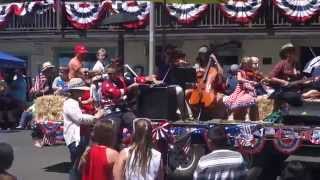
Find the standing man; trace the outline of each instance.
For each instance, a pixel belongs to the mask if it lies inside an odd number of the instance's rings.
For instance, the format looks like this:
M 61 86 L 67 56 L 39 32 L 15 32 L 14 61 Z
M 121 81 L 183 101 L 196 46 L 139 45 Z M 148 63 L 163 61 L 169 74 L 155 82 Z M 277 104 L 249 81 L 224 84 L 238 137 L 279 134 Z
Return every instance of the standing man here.
M 92 70 L 95 73 L 100 74 L 104 72 L 105 67 L 107 64 L 107 59 L 108 55 L 106 50 L 104 48 L 100 48 L 97 52 L 96 57 L 97 57 L 97 61 L 94 66 Z
M 68 74 L 69 80 L 73 78 L 80 78 L 84 79 L 86 71 L 85 70 L 83 67 L 83 61 L 84 61 L 86 56 L 88 52 L 88 51 L 85 45 L 80 43 L 74 47 L 75 58 L 74 56 L 70 61 L 68 66 L 69 68 L 69 76 Z

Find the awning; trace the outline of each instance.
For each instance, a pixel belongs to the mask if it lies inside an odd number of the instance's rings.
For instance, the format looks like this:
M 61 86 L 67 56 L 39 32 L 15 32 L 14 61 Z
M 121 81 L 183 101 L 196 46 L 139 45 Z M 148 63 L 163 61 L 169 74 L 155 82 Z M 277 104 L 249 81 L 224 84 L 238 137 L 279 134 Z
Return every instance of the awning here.
M 165 3 L 163 2 L 170 3 L 186 4 L 211 4 L 220 3 L 224 1 L 222 0 L 150 0 L 148 1 L 158 2 Z
M 26 64 L 25 65 L 25 60 L 21 59 L 9 54 L 2 52 L 0 52 L 0 68 L 24 68 Z

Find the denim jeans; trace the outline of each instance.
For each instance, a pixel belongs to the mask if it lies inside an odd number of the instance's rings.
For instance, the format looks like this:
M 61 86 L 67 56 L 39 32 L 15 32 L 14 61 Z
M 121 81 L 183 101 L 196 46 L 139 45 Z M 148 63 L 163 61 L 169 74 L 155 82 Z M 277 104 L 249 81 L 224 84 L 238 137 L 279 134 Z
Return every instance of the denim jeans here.
M 74 142 L 68 145 L 68 148 L 70 153 L 70 157 L 72 165 L 74 165 L 74 164 L 81 156 L 85 150 L 89 143 L 89 138 L 82 136 L 80 139 L 80 141 L 77 147 L 75 142 Z
M 33 116 L 31 112 L 25 111 L 21 114 L 21 115 L 19 123 L 19 126 L 23 127 L 21 128 L 26 128 L 26 127 L 29 121 L 30 122 L 32 120 L 32 116 Z

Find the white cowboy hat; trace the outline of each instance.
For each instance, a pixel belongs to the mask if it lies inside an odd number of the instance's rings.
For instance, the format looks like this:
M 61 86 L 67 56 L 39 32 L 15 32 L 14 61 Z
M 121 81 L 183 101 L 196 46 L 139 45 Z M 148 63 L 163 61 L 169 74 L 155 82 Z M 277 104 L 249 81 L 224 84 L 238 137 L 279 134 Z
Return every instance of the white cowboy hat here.
M 41 72 L 42 72 L 50 68 L 54 68 L 55 66 L 51 64 L 52 63 L 48 61 L 48 62 L 43 63 L 42 65 Z
M 199 48 L 198 53 L 207 53 L 208 51 L 208 47 L 204 46 L 203 46 Z
M 81 78 L 72 78 L 68 83 L 68 90 L 90 90 L 90 89 Z
M 284 45 L 280 48 L 280 54 L 285 52 L 285 51 L 293 49 L 292 50 L 296 49 L 295 48 L 294 45 L 292 43 L 288 43 Z

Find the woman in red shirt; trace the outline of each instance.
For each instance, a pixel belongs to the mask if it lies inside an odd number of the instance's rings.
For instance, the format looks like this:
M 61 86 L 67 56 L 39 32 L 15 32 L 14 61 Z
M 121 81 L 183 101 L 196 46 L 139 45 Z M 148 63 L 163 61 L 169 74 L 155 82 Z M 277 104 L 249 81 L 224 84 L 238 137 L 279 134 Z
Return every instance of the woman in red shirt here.
M 79 165 L 79 169 L 82 173 L 82 180 L 108 180 L 113 179 L 113 175 L 112 171 L 114 163 L 118 159 L 119 153 L 113 149 L 109 148 L 112 144 L 114 137 L 113 125 L 112 121 L 102 121 L 95 124 L 92 136 L 92 144 L 83 154 L 80 161 Z

